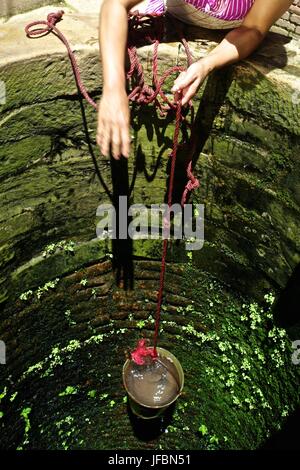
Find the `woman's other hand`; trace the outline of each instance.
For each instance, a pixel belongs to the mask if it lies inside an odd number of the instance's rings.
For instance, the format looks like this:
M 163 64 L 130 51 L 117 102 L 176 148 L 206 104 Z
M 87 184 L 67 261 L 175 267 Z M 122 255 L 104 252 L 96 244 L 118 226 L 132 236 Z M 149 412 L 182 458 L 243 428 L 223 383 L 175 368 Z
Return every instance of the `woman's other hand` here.
M 103 155 L 109 156 L 110 150 L 114 159 L 118 160 L 122 155 L 127 158 L 129 157 L 130 147 L 130 118 L 129 101 L 125 89 L 123 90 L 110 90 L 112 91 L 103 90 L 103 94 L 99 102 L 98 119 L 97 142 Z
M 209 64 L 209 61 L 204 58 L 190 65 L 188 69 L 184 72 L 181 72 L 175 81 L 173 87 L 171 91 L 175 94 L 175 100 L 177 101 L 181 99 L 182 105 L 187 104 L 193 97 L 197 92 L 199 88 L 202 84 L 212 69 Z

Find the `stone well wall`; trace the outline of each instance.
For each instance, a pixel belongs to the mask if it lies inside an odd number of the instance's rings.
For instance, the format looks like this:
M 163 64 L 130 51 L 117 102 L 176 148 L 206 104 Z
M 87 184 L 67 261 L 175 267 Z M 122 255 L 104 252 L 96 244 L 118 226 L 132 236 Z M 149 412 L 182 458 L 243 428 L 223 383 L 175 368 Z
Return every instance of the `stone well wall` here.
M 81 103 L 64 47 L 51 35 L 32 42 L 24 36 L 25 14 L 2 25 L 1 31 L 5 54 L 0 56 L 0 77 L 6 85 L 7 99 L 0 109 L 0 337 L 7 345 L 7 364 L 0 369 L 0 446 L 4 448 L 69 449 L 210 449 L 215 448 L 256 449 L 276 430 L 299 403 L 299 369 L 291 361 L 291 337 L 275 326 L 270 309 L 272 291 L 278 298 L 300 262 L 299 222 L 300 218 L 300 151 L 299 48 L 297 41 L 270 35 L 261 48 L 248 60 L 211 75 L 195 98 L 197 141 L 195 171 L 201 184 L 192 201 L 205 204 L 205 244 L 200 252 L 187 253 L 183 244 L 173 244 L 168 256 L 166 285 L 159 344 L 174 352 L 182 364 L 186 375 L 186 386 L 177 409 L 154 429 L 137 425 L 127 408 L 121 373 L 126 351 L 143 335 L 151 339 L 160 271 L 161 241 L 137 241 L 121 244 L 95 240 L 97 205 L 109 202 L 115 193 L 129 187 L 131 202 L 155 204 L 164 200 L 175 116 L 161 117 L 153 107 L 131 107 L 133 145 L 128 165 L 121 161 L 114 164 L 100 155 L 95 140 L 96 118 L 94 110 Z M 60 26 L 74 47 L 84 83 L 97 101 L 102 91 L 101 67 L 98 59 L 97 16 L 80 14 L 66 7 L 66 14 Z M 172 35 L 159 47 L 159 74 L 176 63 L 186 65 L 185 56 Z M 217 44 L 219 35 L 187 27 L 186 32 L 194 57 L 200 57 Z M 138 48 L 149 82 L 151 78 L 151 46 Z M 179 156 L 176 188 L 183 182 L 185 155 L 183 151 Z M 204 424 L 209 432 L 203 436 L 199 430 Z M 171 78 L 165 85 L 167 91 L 173 82 Z M 99 183 L 99 172 L 106 184 Z

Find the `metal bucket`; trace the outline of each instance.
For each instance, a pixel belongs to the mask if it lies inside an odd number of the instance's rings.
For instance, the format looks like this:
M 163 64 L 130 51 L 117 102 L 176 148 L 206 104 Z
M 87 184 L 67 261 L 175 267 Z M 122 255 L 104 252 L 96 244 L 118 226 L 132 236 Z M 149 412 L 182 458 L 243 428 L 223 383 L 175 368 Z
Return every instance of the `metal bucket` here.
M 182 367 L 179 361 L 173 354 L 166 350 L 158 347 L 157 349 L 158 357 L 168 359 L 173 365 L 176 371 L 176 380 L 178 383 L 178 393 L 166 404 L 149 406 L 142 402 L 137 400 L 137 398 L 133 395 L 128 386 L 126 378 L 127 377 L 128 369 L 132 361 L 129 359 L 126 361 L 123 367 L 123 383 L 125 388 L 128 395 L 128 399 L 129 405 L 133 413 L 137 416 L 143 419 L 153 419 L 158 417 L 167 410 L 170 405 L 175 402 L 182 392 L 184 385 L 184 375 Z

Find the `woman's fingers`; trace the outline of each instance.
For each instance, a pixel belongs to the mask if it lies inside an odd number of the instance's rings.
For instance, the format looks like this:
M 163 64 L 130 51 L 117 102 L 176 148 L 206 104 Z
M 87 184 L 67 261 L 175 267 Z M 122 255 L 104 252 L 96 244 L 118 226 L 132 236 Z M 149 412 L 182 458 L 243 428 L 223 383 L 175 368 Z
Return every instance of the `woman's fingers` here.
M 121 128 L 118 126 L 109 127 L 105 126 L 100 123 L 99 126 L 96 139 L 101 151 L 104 156 L 109 156 L 111 150 L 113 158 L 118 160 L 122 154 L 125 158 L 129 158 L 130 148 L 129 128 Z
M 175 81 L 172 90 L 173 93 L 175 93 L 175 101 L 182 100 L 182 105 L 186 105 L 196 93 L 201 84 L 209 73 L 209 71 L 204 65 L 203 59 L 190 65 L 187 71 L 180 73 L 180 74 Z
M 173 93 L 177 93 L 182 88 L 182 84 L 183 84 L 186 77 L 187 72 L 181 72 L 179 76 L 178 76 L 174 82 L 174 84 L 171 90 Z
M 96 141 L 99 147 L 101 147 L 102 143 L 102 135 L 100 130 L 100 126 L 98 126 L 98 129 L 96 137 Z
M 195 80 L 191 85 L 184 90 L 183 91 L 182 106 L 186 105 L 193 97 L 196 94 L 199 87 L 199 80 Z
M 176 91 L 174 96 L 175 102 L 181 100 L 181 103 L 183 106 L 188 103 L 193 96 L 194 96 L 198 89 L 199 85 L 199 80 L 194 80 L 194 82 L 192 82 L 187 86 L 182 89 L 183 90 Z
M 177 92 L 181 91 L 185 88 L 189 86 L 195 79 L 196 78 L 193 73 L 192 73 L 188 71 L 186 72 L 182 72 L 176 80 L 175 79 L 174 85 L 171 91 L 176 93 Z
M 97 128 L 96 141 L 100 148 L 101 153 L 105 156 L 108 156 L 109 150 L 109 133 L 110 135 L 109 129 L 102 117 L 99 110 L 98 119 L 98 124 Z
M 111 135 L 112 139 L 111 144 L 112 142 L 112 156 L 117 160 L 119 160 L 121 153 L 121 145 L 120 130 L 118 126 L 115 126 L 112 130 Z
M 129 158 L 130 148 L 130 147 L 129 128 L 122 128 L 121 133 L 121 140 L 122 144 L 121 145 L 121 152 L 124 157 Z
M 130 150 L 129 129 L 130 131 L 130 115 L 128 99 L 126 92 L 126 90 L 118 93 L 107 93 L 102 95 L 99 105 L 98 117 L 97 142 L 103 155 L 108 156 L 112 154 L 113 158 L 119 160 L 122 154 L 123 155 L 128 158 Z
M 101 119 L 100 112 L 98 115 L 98 122 L 97 127 L 96 140 L 97 144 L 101 147 L 102 143 L 103 135 L 104 126 Z
M 101 152 L 104 156 L 108 157 L 109 156 L 110 144 L 110 128 L 106 126 L 102 129 L 102 133 L 100 135 L 100 146 Z
M 181 91 L 178 91 L 174 92 L 174 101 L 177 102 L 181 100 L 182 98 L 182 93 Z

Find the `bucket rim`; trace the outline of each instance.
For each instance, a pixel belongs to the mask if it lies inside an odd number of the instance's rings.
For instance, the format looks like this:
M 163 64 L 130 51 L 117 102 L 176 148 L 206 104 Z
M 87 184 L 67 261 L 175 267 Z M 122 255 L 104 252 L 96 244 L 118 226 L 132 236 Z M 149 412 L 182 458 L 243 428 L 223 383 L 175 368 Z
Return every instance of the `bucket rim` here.
M 180 362 L 172 353 L 165 349 L 160 347 L 157 347 L 158 354 L 160 352 L 165 353 L 164 357 L 171 359 L 179 374 L 179 377 L 182 378 L 179 391 L 173 399 L 167 403 L 163 405 L 154 405 L 150 406 L 140 402 L 134 396 L 128 389 L 125 379 L 125 373 L 128 366 L 131 361 L 131 359 L 126 360 L 123 366 L 122 375 L 124 388 L 131 399 L 140 406 L 150 409 L 161 409 L 166 408 L 176 401 L 181 394 L 184 387 L 184 374 L 183 369 Z M 173 360 L 175 358 L 176 362 Z

